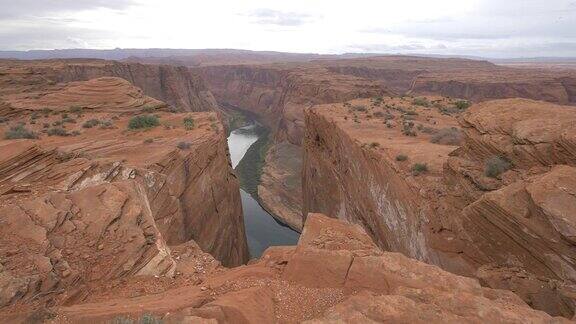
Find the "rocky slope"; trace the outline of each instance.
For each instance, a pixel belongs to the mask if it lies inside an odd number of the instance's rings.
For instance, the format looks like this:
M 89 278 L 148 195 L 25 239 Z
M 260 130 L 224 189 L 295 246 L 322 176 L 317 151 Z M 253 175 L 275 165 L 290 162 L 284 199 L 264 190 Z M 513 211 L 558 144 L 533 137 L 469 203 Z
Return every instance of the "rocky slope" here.
M 444 322 L 557 323 L 568 321 L 530 308 L 511 292 L 481 287 L 477 280 L 454 275 L 435 267 L 408 258 L 399 253 L 383 252 L 375 246 L 361 227 L 316 214 L 309 216 L 297 247 L 271 247 L 261 259 L 250 265 L 234 269 L 215 271 L 200 284 L 160 289 L 157 294 L 128 298 L 118 298 L 118 287 L 104 293 L 104 296 L 116 296 L 111 299 L 51 309 L 28 317 L 49 318 L 51 323 L 127 321 L 131 319 L 161 320 L 167 323 L 196 322 L 243 323 L 294 323 L 298 322 L 321 323 L 364 322 Z M 14 320 L 25 319 L 26 315 L 9 317 Z
M 5 106 L 1 113 L 0 133 L 7 137 L 0 144 L 0 305 L 17 312 L 20 308 L 33 309 L 85 300 L 94 290 L 108 282 L 127 279 L 137 276 L 173 277 L 187 267 L 171 252 L 180 250 L 207 251 L 227 267 L 239 265 L 249 260 L 237 179 L 231 168 L 224 129 L 213 113 L 169 114 L 167 104 L 146 96 L 139 89 L 122 79 L 108 77 L 51 86 L 48 90 L 1 96 Z M 136 116 L 157 122 L 157 126 L 141 129 L 131 119 Z
M 456 119 L 446 113 L 454 110 L 449 102 L 429 100 L 433 105 L 423 107 L 400 98 L 381 101 L 356 101 L 346 105 L 321 105 L 307 111 L 303 189 L 305 212 L 323 212 L 362 225 L 379 246 L 386 250 L 397 251 L 456 273 L 482 278 L 484 285 L 513 290 L 532 306 L 557 315 L 574 316 L 574 293 L 572 229 L 575 149 L 574 124 L 576 112 L 570 107 L 519 99 L 495 101 L 476 105 L 463 113 L 460 122 L 462 132 L 455 129 Z
M 114 77 L 123 78 L 142 90 L 145 94 L 168 104 L 182 111 L 218 111 L 217 105 L 211 93 L 206 88 L 202 80 L 197 74 L 186 68 L 166 65 L 146 65 L 135 63 L 123 63 L 114 61 L 70 59 L 64 60 L 27 61 L 0 60 L 0 95 L 17 92 L 34 92 L 62 82 L 85 81 L 101 77 Z

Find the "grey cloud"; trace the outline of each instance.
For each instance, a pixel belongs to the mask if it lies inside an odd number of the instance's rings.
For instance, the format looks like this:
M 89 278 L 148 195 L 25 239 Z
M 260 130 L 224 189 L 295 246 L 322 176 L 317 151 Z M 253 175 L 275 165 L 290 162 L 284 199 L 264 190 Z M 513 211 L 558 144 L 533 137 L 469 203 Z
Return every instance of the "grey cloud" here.
M 32 25 L 25 27 L 12 28 L 0 27 L 0 49 L 27 50 L 31 48 L 40 49 L 69 48 L 83 48 L 88 46 L 89 44 L 93 46 L 101 39 L 114 36 L 107 31 L 78 28 L 72 28 L 62 25 L 53 24 L 51 25 Z
M 134 0 L 0 0 L 0 19 L 16 19 L 22 17 L 24 17 L 51 14 L 61 12 L 70 12 L 87 10 L 99 8 L 120 9 L 126 8 L 134 4 Z
M 258 9 L 247 15 L 248 16 L 253 18 L 255 23 L 268 25 L 287 26 L 299 26 L 307 23 L 313 20 L 313 16 L 305 14 L 300 13 L 288 12 L 279 11 L 270 9 Z

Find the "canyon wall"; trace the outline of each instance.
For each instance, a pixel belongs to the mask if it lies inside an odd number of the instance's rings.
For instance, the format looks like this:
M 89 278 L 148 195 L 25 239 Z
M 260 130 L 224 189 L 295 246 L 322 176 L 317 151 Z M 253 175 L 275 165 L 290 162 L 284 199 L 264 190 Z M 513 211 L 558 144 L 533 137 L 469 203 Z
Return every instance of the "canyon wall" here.
M 513 68 L 500 66 L 484 61 L 461 59 L 442 59 L 401 56 L 390 56 L 360 59 L 328 60 L 318 62 L 333 72 L 350 75 L 371 80 L 377 80 L 387 87 L 399 93 L 409 93 L 417 95 L 439 95 L 465 99 L 475 102 L 497 99 L 512 98 L 525 98 L 563 104 L 576 104 L 575 92 L 576 72 L 568 70 L 562 70 L 554 71 L 543 69 Z
M 390 93 L 373 82 L 354 77 L 334 74 L 323 68 L 300 68 L 288 65 L 263 65 L 261 66 L 211 66 L 197 69 L 206 81 L 210 89 L 220 103 L 256 114 L 266 126 L 272 129 L 272 144 L 266 157 L 266 162 L 258 191 L 260 200 L 263 206 L 282 222 L 297 230 L 302 228 L 301 208 L 302 204 L 300 175 L 301 171 L 301 145 L 304 132 L 304 110 L 314 104 L 343 101 L 358 97 L 368 97 Z
M 376 105 L 364 112 L 355 113 L 342 105 L 321 105 L 307 111 L 303 180 L 304 212 L 322 212 L 361 225 L 380 247 L 432 263 L 452 272 L 482 278 L 484 285 L 513 290 L 533 307 L 555 314 L 571 317 L 574 313 L 573 293 L 575 289 L 572 239 L 574 207 L 574 163 L 576 157 L 573 126 L 576 116 L 572 107 L 520 99 L 512 99 L 477 104 L 463 114 L 461 120 L 464 135 L 462 147 L 436 144 L 426 132 L 418 132 L 416 138 L 404 135 L 401 127 L 382 125 L 381 121 L 372 117 L 381 108 Z M 434 114 L 429 108 L 420 108 L 412 122 L 424 126 L 419 129 L 451 125 L 448 117 Z M 497 156 L 506 167 L 501 175 L 487 176 L 486 170 Z M 384 103 L 385 108 L 395 104 Z
M 53 305 L 79 302 L 86 299 L 96 288 L 111 282 L 143 276 L 170 278 L 178 275 L 181 261 L 171 252 L 192 245 L 209 253 L 226 266 L 237 266 L 249 261 L 238 183 L 231 166 L 225 132 L 215 113 L 170 113 L 163 110 L 167 105 L 145 95 L 127 81 L 119 78 L 106 77 L 92 80 L 59 84 L 20 94 L 6 94 L 0 98 L 14 114 L 1 115 L 0 131 L 6 138 L 0 141 L 0 288 L 0 306 L 15 305 Z M 133 117 L 152 119 L 152 115 L 142 113 L 151 109 L 157 124 L 144 127 L 134 123 Z M 187 126 L 185 120 L 193 120 L 192 127 Z
M 16 88 L 24 91 L 35 90 L 41 87 L 61 82 L 84 81 L 101 77 L 117 77 L 125 79 L 143 90 L 145 94 L 164 102 L 182 111 L 217 111 L 218 107 L 212 95 L 199 76 L 188 68 L 165 65 L 147 65 L 135 63 L 123 63 L 114 61 L 70 59 L 71 60 L 23 61 L 0 60 L 0 73 L 9 77 L 9 83 L 5 83 L 0 93 Z

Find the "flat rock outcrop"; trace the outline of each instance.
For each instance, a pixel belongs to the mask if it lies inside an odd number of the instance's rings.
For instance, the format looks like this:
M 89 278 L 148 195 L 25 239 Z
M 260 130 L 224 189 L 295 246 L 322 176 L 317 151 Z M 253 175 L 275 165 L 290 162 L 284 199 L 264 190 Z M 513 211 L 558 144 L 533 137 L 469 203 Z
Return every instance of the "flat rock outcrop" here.
M 102 322 L 143 317 L 169 322 L 270 323 L 293 323 L 307 321 L 311 323 L 371 322 L 401 321 L 412 322 L 482 322 L 519 323 L 528 321 L 535 323 L 560 323 L 569 321 L 530 308 L 512 292 L 481 287 L 477 280 L 458 276 L 396 253 L 384 252 L 377 248 L 361 227 L 318 214 L 309 215 L 297 247 L 277 247 L 268 249 L 261 259 L 248 266 L 227 270 L 207 278 L 201 285 L 176 288 L 154 295 L 61 307 L 53 310 L 52 321 L 56 323 L 81 321 Z
M 521 99 L 507 99 L 476 104 L 460 115 L 459 122 L 447 113 L 448 102 L 422 107 L 417 105 L 410 108 L 410 103 L 384 99 L 383 103 L 354 101 L 349 104 L 321 105 L 307 111 L 307 132 L 305 141 L 304 188 L 305 212 L 321 212 L 362 225 L 381 248 L 394 251 L 437 265 L 452 272 L 481 278 L 484 285 L 512 290 L 532 306 L 556 315 L 572 317 L 574 313 L 573 215 L 574 195 L 574 120 L 576 114 L 572 107 Z
M 170 113 L 165 111 L 166 104 L 145 95 L 139 89 L 122 79 L 105 77 L 92 80 L 58 84 L 48 90 L 18 95 L 7 94 L 3 98 L 14 114 L 5 114 L 0 125 L 0 132 L 6 137 L 0 143 L 0 305 L 7 306 L 9 312 L 18 312 L 19 308 L 34 309 L 83 301 L 103 285 L 137 277 L 170 278 L 197 268 L 176 251 L 206 251 L 225 266 L 236 266 L 248 261 L 248 252 L 243 222 L 238 180 L 232 170 L 224 130 L 215 113 Z M 143 127 L 136 121 L 153 123 Z
M 135 63 L 125 63 L 113 61 L 82 59 L 70 59 L 68 60 L 50 60 L 28 61 L 0 60 L 0 96 L 11 93 L 32 93 L 45 90 L 62 83 L 93 80 L 102 77 L 115 77 L 124 79 L 142 90 L 145 94 L 181 111 L 217 111 L 218 107 L 212 95 L 199 75 L 187 68 L 164 65 L 147 65 Z

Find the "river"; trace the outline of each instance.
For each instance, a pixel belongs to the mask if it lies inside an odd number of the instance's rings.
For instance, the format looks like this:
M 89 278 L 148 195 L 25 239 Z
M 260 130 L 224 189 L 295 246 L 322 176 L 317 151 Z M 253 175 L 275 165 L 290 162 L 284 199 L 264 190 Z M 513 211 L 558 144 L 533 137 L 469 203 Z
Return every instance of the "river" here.
M 296 245 L 299 238 L 299 234 L 288 227 L 281 224 L 274 219 L 269 213 L 265 211 L 253 197 L 242 189 L 240 189 L 241 198 L 248 245 L 251 258 L 258 258 L 269 246 L 277 246 Z M 231 132 L 228 138 L 228 143 L 233 169 L 237 166 L 244 157 L 249 148 L 258 140 L 258 136 L 254 130 L 255 125 L 251 124 L 237 129 Z

